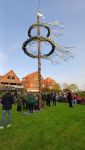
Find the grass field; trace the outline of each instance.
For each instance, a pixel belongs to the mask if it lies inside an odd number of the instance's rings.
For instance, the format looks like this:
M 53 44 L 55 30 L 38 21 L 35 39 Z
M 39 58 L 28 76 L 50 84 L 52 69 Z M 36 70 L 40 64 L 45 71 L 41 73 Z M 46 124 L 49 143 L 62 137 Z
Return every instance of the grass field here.
M 6 128 L 6 125 L 4 129 L 0 130 L 0 150 L 85 150 L 85 106 L 78 105 L 73 108 L 69 108 L 68 105 L 69 104 L 60 104 L 60 103 L 56 105 L 58 106 L 53 106 L 42 109 L 40 112 L 36 112 L 31 115 L 24 115 L 21 111 L 21 113 L 16 111 L 16 107 L 14 106 L 13 105 L 12 116 L 12 125 L 10 128 Z M 1 105 L 0 107 L 0 119 L 1 117 Z

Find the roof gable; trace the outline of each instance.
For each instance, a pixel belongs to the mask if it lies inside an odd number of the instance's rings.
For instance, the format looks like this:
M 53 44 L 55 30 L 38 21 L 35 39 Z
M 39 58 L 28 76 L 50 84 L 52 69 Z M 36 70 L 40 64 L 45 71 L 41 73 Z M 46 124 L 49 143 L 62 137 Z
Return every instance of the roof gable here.
M 34 72 L 30 74 L 29 73 L 26 77 L 22 78 L 25 79 L 27 81 L 38 80 L 38 71 Z M 42 76 L 41 75 L 41 80 L 44 80 Z
M 19 79 L 16 75 L 12 69 L 11 71 L 10 71 L 6 74 L 0 78 L 0 82 L 6 82 L 17 83 L 21 83 Z
M 45 79 L 45 84 L 56 84 L 56 81 L 55 80 L 48 77 Z

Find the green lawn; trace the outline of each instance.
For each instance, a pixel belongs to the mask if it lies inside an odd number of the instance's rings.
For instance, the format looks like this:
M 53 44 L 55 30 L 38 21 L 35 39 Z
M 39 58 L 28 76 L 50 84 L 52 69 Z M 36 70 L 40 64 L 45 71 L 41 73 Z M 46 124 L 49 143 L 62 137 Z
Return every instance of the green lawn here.
M 53 107 L 53 106 L 42 109 L 40 112 L 33 113 L 32 115 L 25 115 L 16 111 L 16 107 L 14 106 L 13 105 L 12 116 L 12 125 L 10 128 L 6 128 L 6 127 L 2 130 L 0 130 L 0 150 L 85 150 L 85 108 L 84 104 L 83 106 L 80 105 L 73 108 L 69 108 L 68 105 L 69 104 L 60 104 L 60 103 Z M 0 107 L 0 119 L 1 117 L 1 105 Z

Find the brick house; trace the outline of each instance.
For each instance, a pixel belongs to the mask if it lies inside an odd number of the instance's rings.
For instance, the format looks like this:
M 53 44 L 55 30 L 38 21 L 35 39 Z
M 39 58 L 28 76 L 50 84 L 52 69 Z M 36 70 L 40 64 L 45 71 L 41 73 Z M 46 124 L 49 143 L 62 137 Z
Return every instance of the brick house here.
M 25 76 L 22 80 L 22 83 L 25 88 L 27 91 L 38 92 L 39 91 L 38 88 L 38 71 L 37 71 L 35 72 L 34 72 Z M 43 88 L 45 86 L 43 77 L 41 75 L 41 84 Z
M 12 90 L 12 88 L 17 89 L 22 89 L 23 88 L 22 84 L 20 80 L 16 75 L 12 69 L 11 71 L 10 71 L 4 75 L 2 76 L 0 76 L 0 88 L 5 88 L 10 87 Z
M 11 71 L 10 71 L 6 74 L 2 76 L 0 74 L 0 89 L 2 88 L 6 88 L 10 87 L 11 89 L 15 89 L 19 90 L 17 89 L 22 89 L 24 88 L 28 91 L 37 92 L 39 91 L 38 86 L 38 71 L 32 73 L 25 76 L 22 80 L 22 83 L 20 80 L 16 75 L 12 69 Z M 55 80 L 54 80 L 50 78 L 46 78 L 45 81 L 41 75 L 41 82 L 42 88 L 53 89 L 54 85 L 56 84 Z
M 44 82 L 45 82 L 45 87 L 49 89 L 53 89 L 55 84 L 57 84 L 56 81 L 48 77 L 47 77 Z

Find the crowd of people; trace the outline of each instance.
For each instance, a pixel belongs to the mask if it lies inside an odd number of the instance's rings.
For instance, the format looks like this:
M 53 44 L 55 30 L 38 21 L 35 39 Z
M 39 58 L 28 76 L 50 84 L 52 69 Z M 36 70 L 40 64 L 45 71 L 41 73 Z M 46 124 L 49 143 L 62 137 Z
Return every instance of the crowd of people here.
M 11 125 L 11 115 L 12 105 L 14 102 L 17 106 L 16 110 L 20 112 L 22 111 L 22 109 L 28 110 L 30 114 L 34 112 L 32 111 L 39 111 L 40 109 L 40 107 L 48 106 L 50 107 L 51 105 L 56 106 L 56 103 L 59 102 L 68 102 L 70 107 L 72 108 L 74 104 L 79 104 L 81 99 L 81 98 L 77 93 L 73 93 L 70 91 L 69 91 L 65 93 L 64 92 L 58 93 L 54 91 L 47 93 L 48 92 L 42 93 L 42 101 L 39 100 L 39 94 L 37 93 L 33 93 L 31 92 L 27 93 L 19 92 L 15 94 L 15 93 L 8 91 L 0 98 L 0 101 L 2 105 L 2 118 L 1 122 L 0 129 L 3 129 L 4 127 L 5 117 L 5 113 L 8 113 L 7 126 L 8 127 L 12 126 Z

